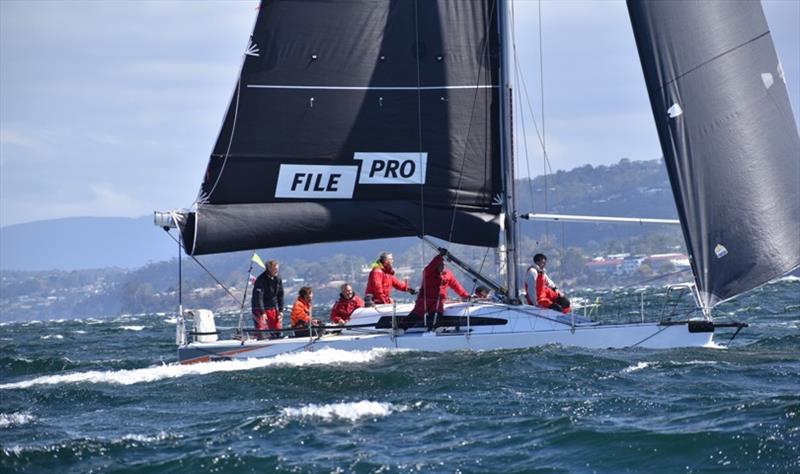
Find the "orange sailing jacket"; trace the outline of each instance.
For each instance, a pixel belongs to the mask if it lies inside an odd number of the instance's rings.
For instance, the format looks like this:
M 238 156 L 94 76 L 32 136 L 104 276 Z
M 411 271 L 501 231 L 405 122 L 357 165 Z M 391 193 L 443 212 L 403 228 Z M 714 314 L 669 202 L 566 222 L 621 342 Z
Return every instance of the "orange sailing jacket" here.
M 293 306 L 291 314 L 291 327 L 307 327 L 309 324 L 311 312 L 311 307 L 309 303 L 300 297 L 298 297 Z

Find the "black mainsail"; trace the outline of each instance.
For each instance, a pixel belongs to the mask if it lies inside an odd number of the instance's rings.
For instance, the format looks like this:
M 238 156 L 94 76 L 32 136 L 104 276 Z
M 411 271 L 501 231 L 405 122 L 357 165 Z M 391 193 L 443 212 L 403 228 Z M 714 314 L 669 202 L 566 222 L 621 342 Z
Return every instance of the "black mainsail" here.
M 235 92 L 209 162 L 196 209 L 182 216 L 181 227 L 185 247 L 191 255 L 319 242 L 429 235 L 464 244 L 496 246 L 499 240 L 502 185 L 500 165 L 499 84 L 500 55 L 496 0 L 349 0 L 343 3 L 313 0 L 263 0 L 261 5 Z
M 760 2 L 719 0 L 683 1 L 628 0 L 628 6 L 657 128 L 702 304 L 707 308 L 782 275 L 800 266 L 800 143 L 781 68 Z

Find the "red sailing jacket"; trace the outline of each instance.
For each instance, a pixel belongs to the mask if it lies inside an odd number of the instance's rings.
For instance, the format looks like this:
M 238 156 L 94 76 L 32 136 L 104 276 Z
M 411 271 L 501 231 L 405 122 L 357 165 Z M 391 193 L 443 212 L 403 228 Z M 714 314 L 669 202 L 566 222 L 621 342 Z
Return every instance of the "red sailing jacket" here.
M 412 312 L 414 314 L 421 315 L 425 313 L 443 312 L 444 303 L 447 298 L 447 294 L 448 288 L 452 289 L 464 299 L 470 295 L 461 285 L 451 271 L 446 269 L 441 273 L 438 272 L 438 266 L 443 260 L 442 255 L 437 255 L 425 268 L 423 274 L 423 284 L 418 295 L 415 306 Z
M 358 308 L 364 307 L 364 301 L 355 294 L 351 299 L 344 299 L 341 295 L 339 299 L 333 306 L 330 317 L 331 321 L 336 324 L 345 323 L 349 321 L 352 313 Z
M 372 295 L 373 303 L 378 304 L 393 303 L 391 296 L 392 287 L 401 291 L 408 291 L 408 284 L 399 280 L 394 276 L 394 271 L 391 267 L 387 268 L 386 266 L 376 263 L 373 267 L 368 279 L 367 287 L 365 293 Z
M 546 283 L 546 278 L 544 272 L 539 272 L 536 282 L 536 293 L 537 305 L 542 307 L 549 308 L 555 301 L 559 295 L 558 291 L 551 289 Z M 565 314 L 570 312 L 571 308 L 570 307 L 562 309 Z

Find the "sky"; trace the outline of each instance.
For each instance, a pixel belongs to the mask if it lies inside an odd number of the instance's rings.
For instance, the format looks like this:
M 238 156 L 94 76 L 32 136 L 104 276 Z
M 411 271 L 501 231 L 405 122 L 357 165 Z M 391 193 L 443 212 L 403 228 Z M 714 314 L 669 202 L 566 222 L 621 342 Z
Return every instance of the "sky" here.
M 257 1 L 140 1 L 0 0 L 0 226 L 70 216 L 105 216 L 140 217 L 153 211 L 187 207 L 193 202 L 230 98 L 256 12 Z M 515 32 L 520 75 L 524 76 L 540 129 L 544 124 L 546 146 L 552 169 L 569 169 L 586 164 L 612 164 L 623 158 L 647 160 L 662 156 L 625 5 L 622 1 L 542 0 L 541 5 L 543 68 L 539 67 L 539 1 L 517 0 L 514 4 Z M 797 122 L 800 105 L 800 0 L 767 0 L 764 8 L 785 74 Z M 528 143 L 531 174 L 540 174 L 543 168 L 542 153 L 529 116 L 525 130 L 517 130 L 517 144 Z M 522 154 L 520 159 L 522 175 L 528 168 Z M 544 121 L 540 118 L 544 90 Z M 516 105 L 527 109 L 527 100 Z

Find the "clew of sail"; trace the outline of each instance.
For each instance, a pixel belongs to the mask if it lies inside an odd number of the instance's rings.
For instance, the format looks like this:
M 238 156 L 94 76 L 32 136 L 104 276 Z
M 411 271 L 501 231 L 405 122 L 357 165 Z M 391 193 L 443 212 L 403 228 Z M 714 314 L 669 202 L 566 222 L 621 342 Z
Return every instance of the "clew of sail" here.
M 693 1 L 629 1 L 628 7 L 659 136 L 702 304 L 708 308 L 797 268 L 800 261 L 800 143 L 781 68 L 765 18 L 759 2 L 715 0 Z
M 393 237 L 430 235 L 459 243 L 494 246 L 498 243 L 500 207 L 495 200 L 502 192 L 499 144 L 499 77 L 500 57 L 496 0 L 475 1 L 449 0 L 353 0 L 338 2 L 263 0 L 261 5 L 234 94 L 208 165 L 197 204 L 180 222 L 186 252 L 200 254 L 308 243 Z

